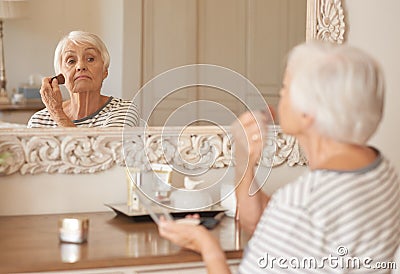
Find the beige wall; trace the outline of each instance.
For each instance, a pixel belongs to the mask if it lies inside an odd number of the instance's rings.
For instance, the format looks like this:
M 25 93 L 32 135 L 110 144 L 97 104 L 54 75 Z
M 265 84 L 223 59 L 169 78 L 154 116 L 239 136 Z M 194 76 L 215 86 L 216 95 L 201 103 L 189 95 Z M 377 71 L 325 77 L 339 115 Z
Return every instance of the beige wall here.
M 0 216 L 5 215 L 22 215 L 79 212 L 89 212 L 104 211 L 111 210 L 104 204 L 119 204 L 127 202 L 127 181 L 125 169 L 123 167 L 115 166 L 108 170 L 92 174 L 75 174 L 71 175 L 59 174 L 55 174 L 25 175 L 15 174 L 1 178 L 0 183 Z M 293 180 L 299 176 L 304 172 L 305 166 L 288 167 L 285 163 L 284 165 L 274 168 L 268 178 L 268 180 L 264 185 L 263 189 L 270 194 L 283 185 Z M 233 179 L 234 175 L 231 169 L 228 173 L 225 169 L 216 169 L 208 172 L 199 178 L 203 178 L 209 182 L 215 182 L 215 178 L 223 178 L 221 182 L 210 191 L 213 201 L 219 201 L 221 184 L 233 184 Z M 143 184 L 143 189 L 150 191 L 152 179 L 149 174 L 143 174 L 142 180 Z M 263 168 L 258 179 L 259 182 L 263 182 L 269 169 Z M 183 178 L 173 179 L 175 183 Z
M 135 43 L 140 43 L 140 33 L 134 30 L 138 20 L 142 19 L 135 14 L 140 14 L 140 0 L 53 0 L 33 0 L 28 2 L 29 17 L 16 20 L 9 20 L 4 22 L 4 43 L 7 84 L 7 90 L 17 89 L 22 83 L 27 82 L 30 75 L 38 75 L 39 77 L 54 75 L 53 64 L 54 50 L 60 38 L 72 30 L 84 30 L 98 34 L 105 42 L 111 55 L 110 74 L 103 84 L 103 93 L 109 95 L 131 99 L 133 94 L 140 86 L 136 64 L 140 65 L 139 50 Z M 127 36 L 123 33 L 133 33 L 136 34 Z M 125 11 L 130 11 L 127 15 Z
M 387 92 L 384 119 L 377 133 L 372 140 L 371 144 L 375 145 L 381 149 L 383 153 L 389 157 L 394 163 L 398 170 L 400 170 L 400 150 L 397 144 L 400 136 L 400 75 L 400 31 L 398 19 L 398 13 L 400 10 L 400 0 L 344 0 L 344 7 L 346 10 L 346 22 L 348 26 L 347 33 L 347 42 L 363 49 L 375 56 L 381 64 L 384 70 L 386 77 Z

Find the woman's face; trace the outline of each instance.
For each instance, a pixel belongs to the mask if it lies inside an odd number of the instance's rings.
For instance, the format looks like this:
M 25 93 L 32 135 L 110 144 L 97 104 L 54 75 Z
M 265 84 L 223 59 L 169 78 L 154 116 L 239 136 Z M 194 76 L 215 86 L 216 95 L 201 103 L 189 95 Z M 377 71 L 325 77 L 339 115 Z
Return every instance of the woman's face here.
M 100 91 L 103 81 L 107 76 L 108 72 L 104 67 L 104 63 L 100 53 L 94 46 L 86 44 L 76 44 L 70 41 L 68 41 L 62 53 L 61 72 L 65 77 L 66 81 L 65 85 L 71 93 L 94 92 L 98 92 L 100 95 Z
M 296 135 L 301 132 L 302 128 L 301 118 L 302 113 L 296 110 L 292 105 L 291 98 L 290 99 L 291 93 L 291 77 L 290 72 L 286 69 L 284 76 L 282 87 L 280 91 L 280 99 L 278 107 L 279 123 L 281 128 L 283 132 L 288 133 L 286 134 Z

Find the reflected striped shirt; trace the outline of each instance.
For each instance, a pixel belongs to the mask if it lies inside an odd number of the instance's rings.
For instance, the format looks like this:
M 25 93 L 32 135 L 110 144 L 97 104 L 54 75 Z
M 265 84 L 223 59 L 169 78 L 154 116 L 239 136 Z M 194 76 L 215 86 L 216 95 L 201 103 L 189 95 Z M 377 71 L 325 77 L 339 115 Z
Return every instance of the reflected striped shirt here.
M 91 115 L 78 120 L 73 120 L 73 123 L 78 127 L 110 127 L 137 126 L 139 123 L 138 111 L 136 106 L 131 101 L 110 97 L 104 106 L 95 113 Z M 28 128 L 51 127 L 49 128 L 58 127 L 57 123 L 52 119 L 47 109 L 46 108 L 35 113 L 30 119 L 28 123 Z
M 380 269 L 381 263 L 393 262 L 396 249 L 400 241 L 400 185 L 398 176 L 394 169 L 384 157 L 380 156 L 375 162 L 366 168 L 349 172 L 326 170 L 317 170 L 308 172 L 294 182 L 277 191 L 272 197 L 260 220 L 251 240 L 246 248 L 239 271 L 241 273 L 391 273 L 390 269 Z

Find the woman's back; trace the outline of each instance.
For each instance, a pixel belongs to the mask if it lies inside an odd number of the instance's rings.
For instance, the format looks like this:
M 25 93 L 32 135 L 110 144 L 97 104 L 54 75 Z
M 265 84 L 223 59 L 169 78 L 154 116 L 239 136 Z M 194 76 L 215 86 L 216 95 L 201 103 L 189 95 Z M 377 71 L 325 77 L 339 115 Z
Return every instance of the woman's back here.
M 398 176 L 387 160 L 379 156 L 375 162 L 365 168 L 350 172 L 346 172 L 327 170 L 317 170 L 309 172 L 291 184 L 286 186 L 274 194 L 259 223 L 242 262 L 241 273 L 266 273 L 268 269 L 284 273 L 289 269 L 293 271 L 294 266 L 298 265 L 297 270 L 319 273 L 324 270 L 330 273 L 350 273 L 354 272 L 367 273 L 390 273 L 390 269 L 377 269 L 379 262 L 391 262 L 400 240 L 400 184 Z M 287 259 L 284 264 L 278 265 L 278 258 Z

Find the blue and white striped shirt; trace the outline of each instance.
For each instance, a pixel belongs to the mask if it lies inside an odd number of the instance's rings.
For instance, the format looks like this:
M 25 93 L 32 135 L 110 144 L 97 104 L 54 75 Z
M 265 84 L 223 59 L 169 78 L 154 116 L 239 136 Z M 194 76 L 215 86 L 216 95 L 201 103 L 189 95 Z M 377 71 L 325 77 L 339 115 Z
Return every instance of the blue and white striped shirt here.
M 110 97 L 105 105 L 95 113 L 91 115 L 78 120 L 71 121 L 78 127 L 110 127 L 137 126 L 139 123 L 139 119 L 137 107 L 131 101 Z M 46 108 L 35 113 L 30 119 L 28 123 L 28 128 L 49 127 L 51 128 L 58 127 L 57 123 L 52 119 L 47 109 Z
M 366 168 L 349 172 L 329 170 L 317 170 L 308 172 L 294 182 L 277 191 L 272 197 L 260 220 L 252 238 L 249 242 L 239 269 L 239 273 L 390 273 L 391 269 L 379 269 L 382 262 L 393 262 L 396 249 L 400 242 L 400 184 L 398 176 L 394 169 L 386 159 L 379 155 L 377 160 Z

